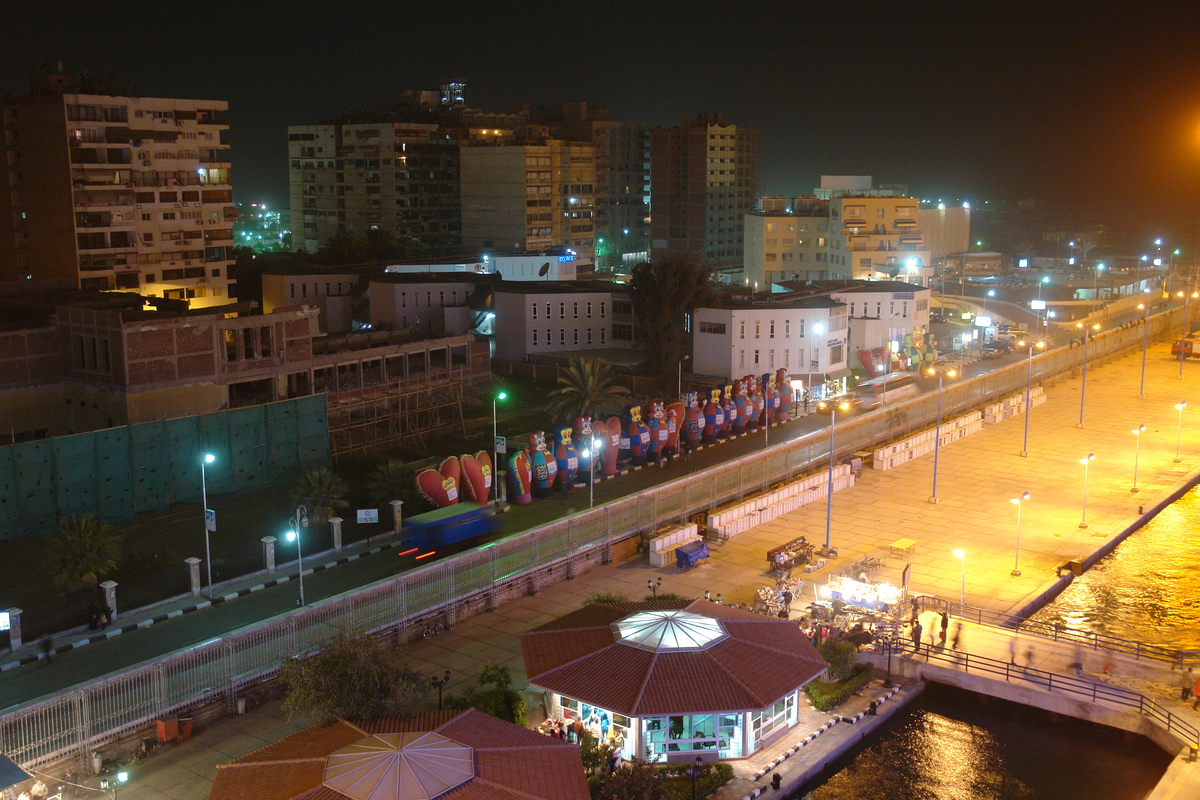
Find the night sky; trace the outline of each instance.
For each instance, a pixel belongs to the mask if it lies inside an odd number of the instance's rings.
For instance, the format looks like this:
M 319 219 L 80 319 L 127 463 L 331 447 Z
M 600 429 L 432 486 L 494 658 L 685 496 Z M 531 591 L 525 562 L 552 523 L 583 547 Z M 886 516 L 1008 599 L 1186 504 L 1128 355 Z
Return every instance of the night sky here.
M 1148 214 L 1200 215 L 1200 4 L 1193 2 L 1075 2 L 841 3 L 809 2 L 653 3 L 482 3 L 52 2 L 10 4 L 0 25 L 0 90 L 23 93 L 31 70 L 63 58 L 69 72 L 104 73 L 146 95 L 229 100 L 236 200 L 286 201 L 286 125 L 327 120 L 347 108 L 385 102 L 408 88 L 435 88 L 443 75 L 464 75 L 468 105 L 493 111 L 515 103 L 538 104 L 582 100 L 609 106 L 615 119 L 671 125 L 700 111 L 723 111 L 728 121 L 762 128 L 764 190 L 774 193 L 809 193 L 821 174 L 871 174 L 877 182 L 907 183 L 918 197 L 982 200 L 1033 197 L 1089 205 L 1131 199 Z

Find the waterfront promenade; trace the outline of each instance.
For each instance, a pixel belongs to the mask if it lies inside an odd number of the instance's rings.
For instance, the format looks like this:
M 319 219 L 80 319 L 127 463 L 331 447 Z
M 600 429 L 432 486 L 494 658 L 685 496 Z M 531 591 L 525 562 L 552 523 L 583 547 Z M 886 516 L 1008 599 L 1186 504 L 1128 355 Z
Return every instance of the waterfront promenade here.
M 1029 420 L 1029 457 L 1022 457 L 1025 418 L 1018 415 L 940 450 L 937 504 L 929 503 L 933 473 L 932 455 L 884 473 L 866 469 L 855 488 L 834 495 L 830 538 L 839 555 L 827 568 L 808 577 L 810 586 L 826 574 L 902 537 L 917 541 L 913 555 L 891 559 L 872 579 L 898 582 L 904 563 L 912 563 L 910 591 L 958 601 L 964 565 L 952 552 L 965 550 L 966 604 L 1008 614 L 1026 605 L 1057 580 L 1055 567 L 1069 559 L 1082 559 L 1139 522 L 1145 514 L 1193 481 L 1200 469 L 1200 397 L 1189 397 L 1200 363 L 1186 363 L 1182 381 L 1167 344 L 1155 344 L 1148 352 L 1144 398 L 1137 399 L 1142 360 L 1140 351 L 1099 367 L 1089 365 L 1084 429 L 1078 428 L 1080 380 L 1073 377 L 1045 387 L 1048 402 L 1034 409 Z M 825 507 L 823 500 L 711 548 L 712 558 L 689 571 L 651 567 L 643 556 L 599 567 L 477 617 L 465 619 L 443 635 L 408 646 L 413 666 L 431 674 L 451 670 L 451 693 L 476 677 L 485 660 L 509 665 L 518 684 L 525 680 L 517 635 L 575 608 L 594 591 L 618 591 L 638 599 L 647 593 L 646 580 L 664 579 L 660 590 L 692 596 L 721 592 L 726 602 L 747 602 L 757 588 L 772 582 L 766 571 L 766 549 L 802 534 L 817 544 L 825 542 Z M 132 770 L 133 783 L 121 791 L 122 800 L 196 800 L 206 794 L 215 764 L 241 755 L 293 731 L 268 709 L 201 728 L 191 742 L 166 748 Z M 775 769 L 790 784 L 860 738 L 871 719 L 854 724 L 838 723 Z M 1165 666 L 1118 659 L 1115 674 L 1179 711 L 1191 708 L 1178 701 L 1174 675 Z M 829 717 L 808 709 L 792 738 L 737 764 L 738 779 L 721 800 L 759 784 L 753 775 L 813 730 L 822 727 Z M 966 633 L 968 651 L 1007 660 L 1007 633 L 980 628 Z M 1154 797 L 1200 797 L 1200 775 L 1176 758 L 1178 791 Z M 1070 661 L 1066 647 L 1038 646 L 1039 668 L 1067 672 Z M 1016 553 L 1016 507 L 1009 501 L 1027 490 L 1032 496 L 1022 507 L 1020 577 L 1011 576 Z M 1077 459 L 1096 452 L 1090 468 L 1086 529 L 1079 529 L 1083 496 L 1083 468 Z M 1180 428 L 1175 403 L 1189 401 Z M 536 721 L 540 705 L 530 696 L 531 720 Z M 1131 429 L 1146 424 L 1139 446 Z M 1132 493 L 1136 445 L 1138 493 Z M 1174 461 L 1177 432 L 1182 460 Z M 167 631 L 184 620 L 154 627 Z M 854 705 L 838 714 L 856 715 Z

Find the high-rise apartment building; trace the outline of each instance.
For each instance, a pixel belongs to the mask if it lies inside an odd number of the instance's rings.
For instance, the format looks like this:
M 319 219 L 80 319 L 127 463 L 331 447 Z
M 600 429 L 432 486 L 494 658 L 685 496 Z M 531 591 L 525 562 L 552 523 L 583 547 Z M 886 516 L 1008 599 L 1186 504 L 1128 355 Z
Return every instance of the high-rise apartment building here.
M 754 210 L 758 197 L 758 129 L 726 124 L 722 114 L 700 115 L 676 127 L 653 129 L 651 149 L 651 249 L 653 253 L 664 252 L 682 253 L 705 260 L 720 271 L 741 272 L 743 260 L 743 220 L 746 213 Z
M 312 252 L 332 237 L 347 234 L 361 238 L 371 229 L 390 232 L 397 241 L 418 245 L 431 254 L 457 253 L 461 244 L 458 185 L 458 146 L 439 133 L 438 124 L 378 120 L 366 122 L 337 122 L 328 124 L 288 126 L 290 196 L 295 243 Z
M 80 81 L 60 72 L 35 75 L 29 96 L 0 98 L 0 281 L 28 281 L 97 290 L 131 290 L 149 296 L 189 300 L 194 308 L 228 303 L 233 209 L 224 101 L 120 96 L 95 80 Z
M 586 271 L 594 264 L 596 188 L 596 147 L 592 144 L 548 139 L 532 144 L 464 147 L 460 149 L 463 246 L 472 250 L 481 249 L 531 251 L 560 246 L 573 250 L 578 271 Z

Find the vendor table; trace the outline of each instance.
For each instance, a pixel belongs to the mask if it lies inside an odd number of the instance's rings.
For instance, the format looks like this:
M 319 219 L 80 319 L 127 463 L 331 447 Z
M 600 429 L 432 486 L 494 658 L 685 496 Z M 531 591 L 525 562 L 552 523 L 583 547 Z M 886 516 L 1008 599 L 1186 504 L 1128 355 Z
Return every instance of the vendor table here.
M 701 540 L 699 540 L 681 546 L 675 549 L 676 563 L 678 569 L 689 568 L 697 563 L 702 559 L 709 557 L 709 551 L 707 543 Z
M 777 567 L 775 559 L 777 554 L 784 553 L 788 556 L 787 560 L 793 562 L 793 565 L 803 565 L 812 559 L 813 547 L 807 541 L 804 536 L 798 538 L 771 549 L 767 551 L 768 569 L 773 569 Z
M 912 539 L 903 538 L 895 541 L 889 545 L 890 552 L 894 555 L 909 555 L 915 552 L 917 542 Z

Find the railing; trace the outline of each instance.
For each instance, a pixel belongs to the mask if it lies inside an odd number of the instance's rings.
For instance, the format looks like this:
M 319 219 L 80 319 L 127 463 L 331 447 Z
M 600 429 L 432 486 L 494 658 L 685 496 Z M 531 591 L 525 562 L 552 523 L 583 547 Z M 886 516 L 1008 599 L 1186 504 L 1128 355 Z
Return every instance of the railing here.
M 542 575 L 557 571 L 569 577 L 576 565 L 598 561 L 614 542 L 764 489 L 773 482 L 792 479 L 807 469 L 828 463 L 828 429 L 823 429 L 571 516 L 345 594 L 239 632 L 165 656 L 153 664 L 112 674 L 92 684 L 45 699 L 35 700 L 0 717 L 0 749 L 19 762 L 31 766 L 74 755 L 83 762 L 92 751 L 163 716 L 222 699 L 231 711 L 239 690 L 275 674 L 283 657 L 312 652 L 346 624 L 371 632 L 409 634 L 417 622 L 438 614 L 455 615 L 459 609 L 492 607 L 512 593 L 534 590 Z M 837 423 L 838 452 L 847 453 L 900 437 L 934 421 L 938 396 L 933 393 Z M 1028 367 L 1024 360 L 944 388 L 943 413 L 952 414 L 1025 387 Z M 1089 358 L 1097 360 L 1143 344 L 1142 330 L 1138 328 L 1101 333 L 1090 346 Z M 1033 358 L 1035 381 L 1081 364 L 1082 348 L 1060 348 Z M 1178 314 L 1170 313 L 1150 318 L 1151 333 L 1160 334 Z

